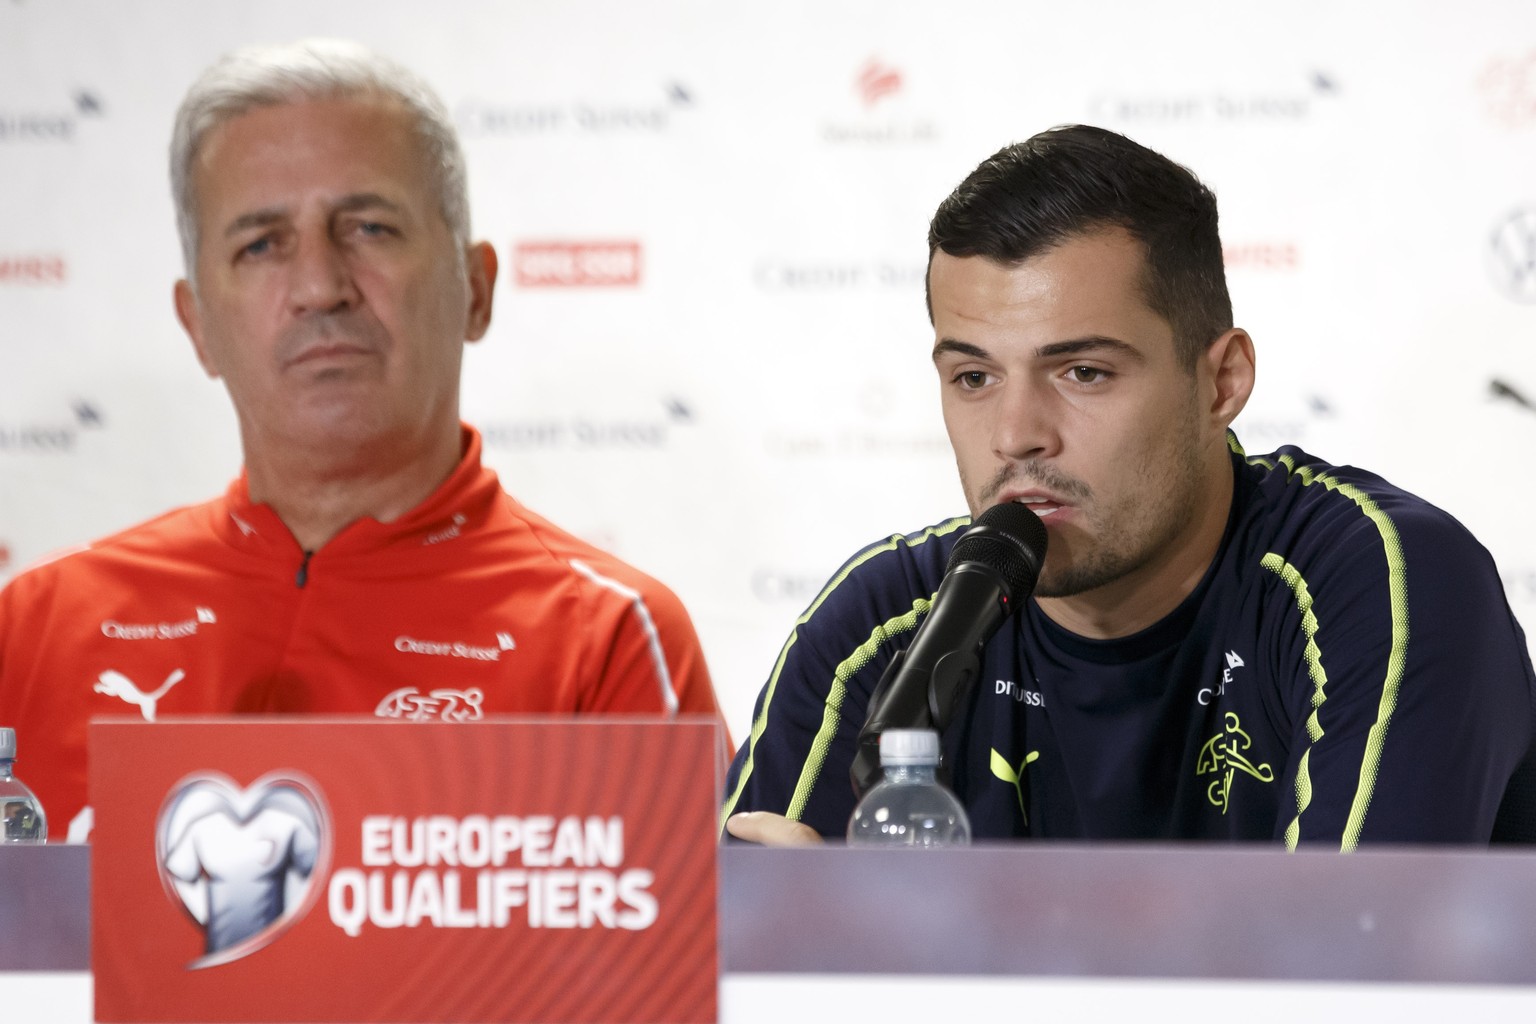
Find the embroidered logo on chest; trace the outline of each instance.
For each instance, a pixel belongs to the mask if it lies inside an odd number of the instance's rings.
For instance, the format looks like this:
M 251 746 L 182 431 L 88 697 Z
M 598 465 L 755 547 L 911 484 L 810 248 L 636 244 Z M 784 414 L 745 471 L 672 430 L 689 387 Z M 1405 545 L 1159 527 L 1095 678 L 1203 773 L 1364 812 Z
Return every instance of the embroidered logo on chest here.
M 408 635 L 397 636 L 393 642 L 394 649 L 401 653 L 433 657 L 443 657 L 482 662 L 499 662 L 503 653 L 515 650 L 517 645 L 511 634 L 507 632 L 497 632 L 494 644 L 477 644 L 464 641 L 443 641 L 420 638 Z
M 1252 745 L 1251 737 L 1242 729 L 1239 717 L 1230 711 L 1224 715 L 1224 728 L 1209 739 L 1201 748 L 1196 767 L 1196 776 L 1211 774 L 1218 776 L 1208 786 L 1207 793 L 1208 801 L 1226 815 L 1233 783 L 1239 771 L 1265 784 L 1274 782 L 1274 772 L 1269 763 L 1255 763 L 1247 753 Z
M 1197 693 L 1197 702 L 1202 706 L 1208 706 L 1216 698 L 1224 695 L 1228 686 L 1235 682 L 1234 670 L 1241 668 L 1245 665 L 1245 660 L 1234 650 L 1228 650 L 1224 655 L 1226 665 L 1222 672 L 1220 681 L 1213 687 L 1204 687 Z
M 458 689 L 438 688 L 424 694 L 415 687 L 403 687 L 388 694 L 375 709 L 375 716 L 416 721 L 434 720 L 460 722 L 480 720 L 483 716 L 484 692 L 478 688 Z

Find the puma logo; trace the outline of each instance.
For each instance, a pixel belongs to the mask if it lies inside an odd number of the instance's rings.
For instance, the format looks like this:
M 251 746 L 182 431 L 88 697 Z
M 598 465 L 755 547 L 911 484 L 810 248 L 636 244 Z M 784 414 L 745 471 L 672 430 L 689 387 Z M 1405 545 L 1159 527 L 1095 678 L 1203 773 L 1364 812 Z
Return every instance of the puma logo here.
M 114 670 L 103 671 L 92 689 L 96 692 L 117 697 L 139 708 L 145 720 L 149 722 L 155 722 L 158 700 L 185 677 L 182 669 L 176 669 L 169 675 L 161 686 L 151 694 L 144 694 L 130 678 Z

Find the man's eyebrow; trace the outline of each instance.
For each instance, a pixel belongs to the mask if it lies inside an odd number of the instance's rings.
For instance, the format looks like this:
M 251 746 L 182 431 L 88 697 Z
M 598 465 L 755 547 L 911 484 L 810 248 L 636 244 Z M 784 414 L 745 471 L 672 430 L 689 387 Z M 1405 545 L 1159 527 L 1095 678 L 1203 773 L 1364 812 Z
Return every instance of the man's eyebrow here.
M 1145 355 L 1138 349 L 1124 341 L 1104 336 L 1090 336 L 1051 343 L 1037 348 L 1033 354 L 1034 358 L 1046 359 L 1108 350 L 1120 354 L 1127 355 L 1141 362 L 1145 362 Z M 972 343 L 946 337 L 935 344 L 932 357 L 936 360 L 945 354 L 955 354 L 971 358 L 990 359 L 992 353 Z
M 1131 357 L 1140 362 L 1145 362 L 1145 354 L 1135 347 L 1121 340 L 1104 336 L 1090 336 L 1082 338 L 1065 340 L 1048 344 L 1036 349 L 1035 354 L 1036 358 L 1052 358 L 1061 356 L 1106 351 Z
M 990 359 L 990 354 L 984 349 L 971 343 L 949 338 L 938 340 L 933 349 L 932 356 L 935 361 L 942 356 L 952 353 L 973 358 Z
M 348 194 L 333 204 L 330 209 L 332 213 L 352 213 L 372 209 L 380 209 L 397 214 L 403 213 L 403 206 L 377 193 L 368 192 Z M 229 223 L 224 233 L 225 237 L 230 237 L 248 230 L 267 227 L 280 222 L 290 215 L 288 209 L 281 207 L 269 207 L 242 214 Z
M 403 212 L 403 206 L 377 193 L 355 193 L 344 197 L 332 207 L 333 212 L 355 212 L 368 209 L 380 208 L 390 212 L 398 214 Z
M 266 227 L 285 219 L 285 212 L 279 208 L 267 208 L 242 214 L 230 222 L 223 235 L 227 238 L 251 229 Z

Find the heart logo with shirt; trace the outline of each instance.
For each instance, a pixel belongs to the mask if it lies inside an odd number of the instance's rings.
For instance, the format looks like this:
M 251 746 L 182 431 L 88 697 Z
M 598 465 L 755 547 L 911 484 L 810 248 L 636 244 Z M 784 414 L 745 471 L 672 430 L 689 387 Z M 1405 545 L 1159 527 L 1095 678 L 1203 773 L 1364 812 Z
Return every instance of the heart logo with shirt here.
M 317 899 L 331 858 L 329 814 L 316 783 L 291 770 L 268 773 L 242 789 L 230 777 L 216 773 L 194 773 L 177 782 L 161 807 L 156 824 L 156 853 L 161 882 L 170 898 L 184 909 L 204 935 L 204 953 L 187 966 L 194 970 L 237 960 L 271 944 L 305 915 Z

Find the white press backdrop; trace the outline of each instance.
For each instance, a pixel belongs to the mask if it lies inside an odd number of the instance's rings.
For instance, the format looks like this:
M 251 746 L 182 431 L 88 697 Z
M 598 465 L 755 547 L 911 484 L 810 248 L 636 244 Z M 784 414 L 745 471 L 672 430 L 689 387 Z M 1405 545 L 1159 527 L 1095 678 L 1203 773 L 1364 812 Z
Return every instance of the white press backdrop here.
M 216 55 L 244 43 L 323 35 L 354 37 L 395 56 L 436 84 L 460 124 L 469 158 L 475 231 L 503 256 L 495 324 L 468 358 L 464 414 L 485 431 L 489 461 L 524 502 L 671 584 L 693 611 L 735 736 L 746 735 L 751 703 L 793 618 L 838 563 L 862 543 L 964 510 L 938 413 L 921 286 L 928 215 L 967 170 L 1002 145 L 1059 122 L 1086 121 L 1123 131 L 1193 167 L 1219 192 L 1237 320 L 1257 338 L 1261 382 L 1237 429 L 1250 452 L 1294 442 L 1335 462 L 1365 465 L 1453 511 L 1494 550 L 1517 614 L 1536 627 L 1536 541 L 1529 530 L 1527 455 L 1536 431 L 1536 5 L 1527 0 L 1223 2 L 960 0 L 951 3 L 442 0 L 432 4 L 359 0 L 0 0 L 0 580 L 52 549 L 84 541 L 219 491 L 239 466 L 235 424 L 221 387 L 200 375 L 169 301 L 180 266 L 164 165 L 172 113 L 188 83 Z

